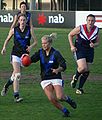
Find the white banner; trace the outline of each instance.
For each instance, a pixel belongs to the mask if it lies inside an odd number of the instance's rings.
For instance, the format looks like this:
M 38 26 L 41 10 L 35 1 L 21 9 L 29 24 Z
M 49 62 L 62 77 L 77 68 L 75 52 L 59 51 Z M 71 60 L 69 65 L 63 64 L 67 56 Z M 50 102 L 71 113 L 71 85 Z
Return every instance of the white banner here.
M 76 18 L 75 23 L 75 25 L 76 27 L 82 24 L 85 24 L 86 23 L 86 19 L 89 14 L 91 14 L 95 15 L 96 19 L 96 21 L 95 25 L 99 27 L 100 28 L 102 28 L 102 11 L 76 11 L 76 15 L 75 20 Z

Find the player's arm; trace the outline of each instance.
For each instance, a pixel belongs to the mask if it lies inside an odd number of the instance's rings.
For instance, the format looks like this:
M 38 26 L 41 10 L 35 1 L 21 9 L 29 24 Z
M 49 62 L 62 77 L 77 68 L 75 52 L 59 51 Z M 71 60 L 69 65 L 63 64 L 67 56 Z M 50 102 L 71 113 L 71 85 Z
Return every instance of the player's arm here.
M 5 54 L 6 50 L 6 48 L 8 44 L 14 33 L 14 29 L 11 29 L 9 32 L 9 33 L 5 41 L 2 49 L 1 52 L 2 55 Z
M 77 50 L 73 43 L 73 37 L 78 34 L 80 33 L 80 26 L 79 26 L 75 28 L 68 34 L 68 38 L 71 49 L 72 52 L 75 52 Z
M 34 32 L 34 28 L 35 27 L 31 26 L 31 35 L 33 40 L 33 44 L 31 45 L 32 47 L 37 45 L 37 39 Z
M 40 60 L 40 50 L 36 52 L 31 56 L 31 63 L 35 63 Z
M 95 43 L 91 42 L 90 45 L 90 47 L 94 47 L 93 48 L 98 46 L 99 44 L 99 33 L 98 35 Z
M 59 74 L 58 73 L 66 70 L 66 61 L 65 60 L 60 53 L 60 52 L 57 51 L 55 57 L 59 65 L 60 66 L 56 69 L 53 68 L 51 69 L 53 73 Z
M 99 44 L 100 38 L 98 33 L 98 35 L 96 40 L 96 44 L 95 42 L 94 45 L 96 48 Z
M 31 29 L 31 35 L 33 42 L 29 47 L 28 45 L 27 51 L 29 51 L 30 52 L 33 46 L 34 48 L 37 44 L 37 39 L 34 32 L 33 26 L 29 29 Z
M 31 15 L 30 20 L 30 28 L 33 28 L 32 17 Z
M 18 19 L 17 15 L 15 15 L 14 20 L 12 24 L 10 29 L 12 29 L 16 26 Z
M 30 25 L 32 38 L 36 37 L 35 36 L 34 33 L 34 29 L 32 21 L 32 15 L 30 18 Z

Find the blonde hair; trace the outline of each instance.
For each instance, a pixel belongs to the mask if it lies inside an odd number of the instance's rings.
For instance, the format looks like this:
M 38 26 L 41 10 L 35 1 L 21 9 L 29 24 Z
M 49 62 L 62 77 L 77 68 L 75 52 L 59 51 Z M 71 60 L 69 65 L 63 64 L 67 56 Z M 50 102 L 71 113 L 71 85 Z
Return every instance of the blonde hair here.
M 55 33 L 53 33 L 49 35 L 44 35 L 41 39 L 41 40 L 45 39 L 46 40 L 50 43 L 53 43 L 51 42 L 57 38 L 57 34 Z

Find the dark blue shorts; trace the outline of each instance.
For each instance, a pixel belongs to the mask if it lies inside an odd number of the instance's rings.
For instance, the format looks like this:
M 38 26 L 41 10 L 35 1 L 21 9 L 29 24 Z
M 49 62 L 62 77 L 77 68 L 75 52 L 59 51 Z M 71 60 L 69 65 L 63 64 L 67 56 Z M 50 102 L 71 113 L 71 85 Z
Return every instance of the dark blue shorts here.
M 92 50 L 79 50 L 74 53 L 74 57 L 76 61 L 80 59 L 85 58 L 86 60 L 86 62 L 92 63 L 94 58 L 94 49 L 90 49 Z

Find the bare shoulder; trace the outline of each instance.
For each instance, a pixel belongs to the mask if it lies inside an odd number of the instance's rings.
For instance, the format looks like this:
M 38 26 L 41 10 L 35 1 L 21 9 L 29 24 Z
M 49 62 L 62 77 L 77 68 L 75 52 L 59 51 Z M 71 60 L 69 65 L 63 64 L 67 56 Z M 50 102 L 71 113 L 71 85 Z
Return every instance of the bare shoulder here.
M 74 32 L 79 33 L 80 31 L 80 26 L 79 26 L 75 28 L 71 31 Z
M 80 26 L 79 26 L 75 28 L 68 34 L 72 35 L 75 35 L 80 33 Z

